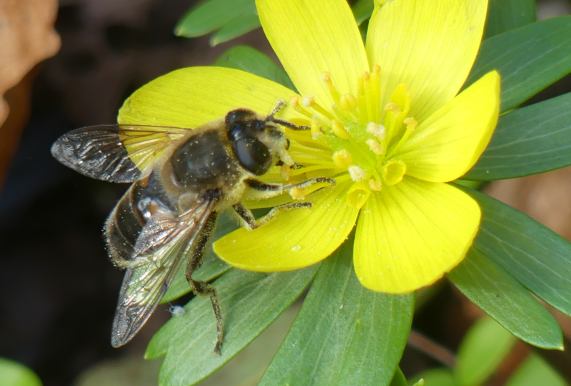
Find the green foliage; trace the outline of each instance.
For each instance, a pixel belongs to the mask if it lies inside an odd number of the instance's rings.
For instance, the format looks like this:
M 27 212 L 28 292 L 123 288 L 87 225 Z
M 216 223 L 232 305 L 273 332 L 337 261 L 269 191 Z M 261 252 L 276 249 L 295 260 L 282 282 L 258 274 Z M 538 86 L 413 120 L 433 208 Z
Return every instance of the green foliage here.
M 571 100 L 571 92 L 561 96 L 514 111 L 501 117 L 491 142 L 478 162 L 474 167 L 464 178 L 474 180 L 492 180 L 510 178 L 539 173 L 566 166 L 571 165 Z
M 478 200 L 483 212 L 481 229 L 475 244 L 476 248 L 537 295 L 551 305 L 567 315 L 571 315 L 571 284 L 571 244 L 555 233 L 524 214 L 484 194 L 474 191 L 470 193 Z
M 374 7 L 374 0 L 356 0 L 352 6 L 352 10 L 358 25 L 362 24 L 369 19 L 373 11 Z
M 561 331 L 557 323 L 550 313 L 545 310 L 526 289 L 502 269 L 495 264 L 486 256 L 477 250 L 472 248 L 469 254 L 459 266 L 449 274 L 449 278 L 462 293 L 497 321 L 506 329 L 516 336 L 532 345 L 545 348 L 558 349 L 562 348 L 562 336 Z
M 520 105 L 531 97 L 571 72 L 571 38 L 571 16 L 565 16 L 537 22 L 495 36 L 483 42 L 478 59 L 466 84 L 470 84 L 489 71 L 498 69 L 502 77 L 502 89 L 501 93 L 502 111 L 508 111 Z
M 470 386 L 480 384 L 490 376 L 509 352 L 515 343 L 514 337 L 507 331 L 491 319 L 487 318 L 483 318 L 475 324 L 464 338 L 459 349 L 455 371 L 455 377 L 459 386 Z
M 36 374 L 26 367 L 14 361 L 0 357 L 0 382 L 2 385 L 17 386 L 41 386 L 42 383 Z
M 506 386 L 536 386 L 540 385 L 557 386 L 566 386 L 569 384 L 565 380 L 539 357 L 536 355 L 530 355 L 506 383 Z
M 173 386 L 194 384 L 203 379 L 223 365 L 253 340 L 299 296 L 313 278 L 317 267 L 310 268 L 293 272 L 273 274 L 269 275 L 232 270 L 215 282 L 224 316 L 225 328 L 225 339 L 221 356 L 213 352 L 216 337 L 214 318 L 209 297 L 196 297 L 186 305 L 184 314 L 172 317 L 150 341 L 146 354 L 147 359 L 166 355 L 160 371 L 160 383 Z
M 259 385 L 330 385 L 334 384 L 347 385 L 361 385 L 368 384 L 380 386 L 389 384 L 400 359 L 409 334 L 413 310 L 413 295 L 403 296 L 387 295 L 370 291 L 362 287 L 355 275 L 352 264 L 352 243 L 346 243 L 336 255 L 328 258 L 322 265 L 299 314 L 285 340 Z
M 440 368 L 428 370 L 418 376 L 419 380 L 412 385 L 414 386 L 456 386 L 455 379 L 453 374 L 450 369 Z M 420 385 L 421 380 L 423 383 Z
M 536 20 L 536 7 L 535 0 L 490 0 L 489 5 L 488 17 L 485 34 L 488 37 L 511 30 L 533 22 Z
M 211 45 L 216 45 L 230 40 L 243 34 L 259 27 L 259 23 L 256 12 L 254 0 L 205 0 L 195 7 L 189 10 L 178 23 L 175 29 L 175 34 L 179 36 L 188 37 L 196 37 L 214 33 L 210 40 Z
M 230 48 L 226 51 L 216 60 L 215 65 L 243 70 L 277 82 L 293 90 L 294 86 L 282 67 L 278 66 L 274 61 L 265 54 L 248 46 L 241 45 Z

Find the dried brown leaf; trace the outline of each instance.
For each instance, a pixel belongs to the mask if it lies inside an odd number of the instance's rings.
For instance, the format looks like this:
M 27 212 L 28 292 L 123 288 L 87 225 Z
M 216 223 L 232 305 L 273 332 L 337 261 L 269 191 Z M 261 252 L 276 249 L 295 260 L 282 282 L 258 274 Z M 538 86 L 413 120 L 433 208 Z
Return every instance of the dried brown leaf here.
M 1 0 L 0 5 L 0 126 L 8 116 L 8 106 L 3 97 L 7 90 L 13 87 L 40 61 L 56 53 L 60 44 L 59 38 L 53 27 L 57 11 L 57 0 Z

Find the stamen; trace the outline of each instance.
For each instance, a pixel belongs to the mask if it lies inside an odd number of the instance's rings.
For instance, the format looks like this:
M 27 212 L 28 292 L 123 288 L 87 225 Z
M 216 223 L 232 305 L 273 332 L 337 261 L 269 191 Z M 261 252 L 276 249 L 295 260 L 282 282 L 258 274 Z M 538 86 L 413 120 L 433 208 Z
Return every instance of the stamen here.
M 366 143 L 371 151 L 375 154 L 377 155 L 381 155 L 384 154 L 384 149 L 383 151 L 382 145 L 376 140 L 371 138 L 366 140 Z
M 352 161 L 352 157 L 350 153 L 345 149 L 340 149 L 342 150 L 335 151 L 332 156 L 333 161 L 336 166 L 343 169 L 347 168 L 351 165 Z
M 333 99 L 335 102 L 339 101 L 339 93 L 337 89 L 335 87 L 331 78 L 330 72 L 326 72 L 322 74 L 322 79 L 326 86 Z
M 377 192 L 382 190 L 382 182 L 379 180 L 372 178 L 369 181 L 369 185 L 370 189 Z
M 311 112 L 304 108 L 300 103 L 300 98 L 296 96 L 292 98 L 290 102 L 290 106 L 297 112 L 309 118 L 313 117 L 312 116 Z
M 311 121 L 310 130 L 311 136 L 313 140 L 317 140 L 322 135 L 321 126 L 320 122 L 314 117 Z
M 374 136 L 379 140 L 382 141 L 385 139 L 386 133 L 386 127 L 381 124 L 377 124 L 373 122 L 369 122 L 367 125 L 366 131 Z
M 300 200 L 305 198 L 305 193 L 303 189 L 296 187 L 289 189 L 289 195 L 295 200 Z
M 348 167 L 348 172 L 352 180 L 357 182 L 360 181 L 365 180 L 363 179 L 367 176 L 364 170 L 359 166 L 355 165 L 352 165 Z
M 358 183 L 353 184 L 349 190 L 347 194 L 347 203 L 355 208 L 360 209 L 364 206 L 370 196 L 371 193 L 369 189 L 361 183 L 357 182 Z
M 342 94 L 340 101 L 340 105 L 341 109 L 346 110 L 346 111 L 355 109 L 357 105 L 357 101 L 355 97 L 351 94 L 344 94 L 343 96 Z
M 390 160 L 384 164 L 382 172 L 383 180 L 386 185 L 394 185 L 402 181 L 406 172 L 406 165 L 403 161 L 397 160 Z
M 338 137 L 342 139 L 348 139 L 350 138 L 350 134 L 342 124 L 336 120 L 332 120 L 331 128 L 334 134 Z

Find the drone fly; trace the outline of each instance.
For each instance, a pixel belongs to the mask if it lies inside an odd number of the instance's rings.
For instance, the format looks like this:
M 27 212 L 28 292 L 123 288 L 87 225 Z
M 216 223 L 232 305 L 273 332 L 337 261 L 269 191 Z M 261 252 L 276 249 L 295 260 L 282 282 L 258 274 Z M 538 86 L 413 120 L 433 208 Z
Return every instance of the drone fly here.
M 253 229 L 266 223 L 280 211 L 312 207 L 310 202 L 294 201 L 273 208 L 265 215 L 257 219 L 241 202 L 248 187 L 258 199 L 271 198 L 295 188 L 302 189 L 315 184 L 335 184 L 334 180 L 327 178 L 313 178 L 294 184 L 271 184 L 260 181 L 256 177 L 264 175 L 274 164 L 295 165 L 287 151 L 289 143 L 282 129 L 303 130 L 309 129 L 274 117 L 284 104 L 280 102 L 268 116 L 263 117 L 248 109 L 236 109 L 227 113 L 225 117 L 194 129 L 126 124 L 83 127 L 65 134 L 54 143 L 51 149 L 52 155 L 60 162 L 83 175 L 105 181 L 132 184 L 117 204 L 106 221 L 104 235 L 112 263 L 126 271 L 120 291 L 112 328 L 111 343 L 113 347 L 123 346 L 133 338 L 154 311 L 180 266 L 186 260 L 186 278 L 193 292 L 210 297 L 217 324 L 217 339 L 214 351 L 220 353 L 224 332 L 222 314 L 215 288 L 208 283 L 194 280 L 191 275 L 200 265 L 205 247 L 214 228 L 217 215 L 225 209 L 233 210 L 246 228 Z

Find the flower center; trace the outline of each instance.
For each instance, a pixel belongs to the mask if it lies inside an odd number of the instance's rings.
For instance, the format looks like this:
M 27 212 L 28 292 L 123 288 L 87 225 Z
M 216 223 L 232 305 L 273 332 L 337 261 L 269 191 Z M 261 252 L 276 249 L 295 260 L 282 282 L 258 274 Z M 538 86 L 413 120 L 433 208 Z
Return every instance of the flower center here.
M 408 139 L 417 126 L 416 120 L 408 115 L 410 108 L 410 97 L 404 84 L 398 85 L 384 102 L 380 66 L 375 66 L 371 72 L 364 73 L 359 79 L 355 93 L 341 94 L 328 73 L 323 74 L 322 80 L 327 90 L 331 101 L 329 106 L 320 104 L 312 97 L 294 98 L 291 104 L 296 111 L 302 114 L 309 123 L 313 140 L 323 142 L 332 150 L 332 160 L 337 169 L 344 170 L 354 183 L 347 196 L 348 203 L 361 208 L 372 193 L 379 192 L 386 186 L 395 185 L 402 181 L 406 173 L 407 167 L 403 161 L 395 157 L 396 149 Z

